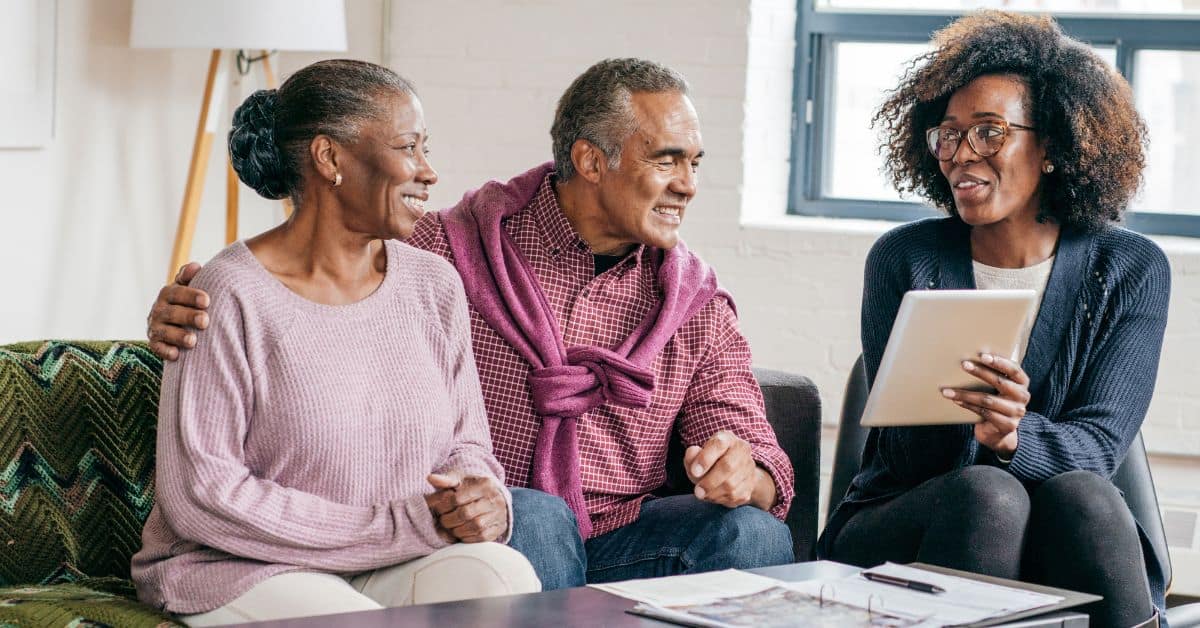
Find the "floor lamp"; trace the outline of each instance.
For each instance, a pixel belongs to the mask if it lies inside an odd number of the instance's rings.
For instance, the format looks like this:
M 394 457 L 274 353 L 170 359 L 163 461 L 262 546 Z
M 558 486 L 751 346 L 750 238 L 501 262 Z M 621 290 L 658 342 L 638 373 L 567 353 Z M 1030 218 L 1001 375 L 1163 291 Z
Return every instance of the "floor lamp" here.
M 261 63 L 266 86 L 275 87 L 275 77 L 270 65 L 269 50 L 342 51 L 346 49 L 344 0 L 133 0 L 130 45 L 134 48 L 196 48 L 211 49 L 205 85 L 180 214 L 167 275 L 169 282 L 177 270 L 189 258 L 209 158 L 220 121 L 229 117 L 223 114 L 229 82 L 229 70 L 236 60 L 237 70 L 245 74 L 257 63 Z M 237 238 L 238 181 L 226 156 L 226 244 Z M 291 211 L 285 200 L 285 211 Z

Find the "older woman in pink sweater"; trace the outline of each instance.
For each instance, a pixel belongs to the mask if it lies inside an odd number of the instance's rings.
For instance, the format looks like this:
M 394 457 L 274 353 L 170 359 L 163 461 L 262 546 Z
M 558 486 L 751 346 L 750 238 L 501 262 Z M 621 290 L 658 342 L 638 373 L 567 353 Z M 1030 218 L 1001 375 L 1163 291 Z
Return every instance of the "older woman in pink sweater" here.
M 194 348 L 164 368 L 158 437 L 157 502 L 143 532 L 143 548 L 133 559 L 132 572 L 141 599 L 197 625 L 346 612 L 399 605 L 539 590 L 540 582 L 522 555 L 502 544 L 510 534 L 511 500 L 493 454 L 471 349 L 467 306 L 459 276 L 444 259 L 399 242 L 410 234 L 437 176 L 427 160 L 427 136 L 421 106 L 410 84 L 388 69 L 362 61 L 323 61 L 300 70 L 278 89 L 256 92 L 237 110 L 229 140 L 232 160 L 241 180 L 267 198 L 292 197 L 296 210 L 283 225 L 221 251 L 193 280 L 212 296 L 208 328 L 195 337 Z

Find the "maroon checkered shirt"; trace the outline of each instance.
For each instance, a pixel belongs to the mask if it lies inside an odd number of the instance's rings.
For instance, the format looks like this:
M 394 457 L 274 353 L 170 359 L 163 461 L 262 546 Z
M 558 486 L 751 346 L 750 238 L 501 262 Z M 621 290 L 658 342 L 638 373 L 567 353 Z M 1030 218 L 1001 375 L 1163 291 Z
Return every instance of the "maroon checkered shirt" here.
M 751 370 L 751 354 L 727 300 L 715 297 L 676 333 L 653 363 L 656 384 L 650 406 L 641 410 L 606 403 L 577 419 L 584 498 L 597 536 L 636 521 L 642 500 L 665 483 L 667 447 L 677 419 L 684 446 L 701 445 L 719 430 L 728 430 L 750 443 L 754 459 L 774 477 L 778 498 L 770 513 L 782 520 L 794 495 L 793 470 L 765 417 L 763 397 Z M 592 250 L 575 232 L 558 206 L 551 175 L 547 176 L 529 206 L 506 220 L 505 229 L 531 265 L 563 331 L 565 344 L 614 348 L 636 328 L 660 294 L 646 248 L 641 246 L 612 268 L 595 277 Z M 474 355 L 479 372 L 496 457 L 504 467 L 509 485 L 527 487 L 534 446 L 540 423 L 533 409 L 528 383 L 529 364 L 471 307 L 470 314 Z M 418 223 L 408 243 L 454 261 L 438 214 L 430 213 Z

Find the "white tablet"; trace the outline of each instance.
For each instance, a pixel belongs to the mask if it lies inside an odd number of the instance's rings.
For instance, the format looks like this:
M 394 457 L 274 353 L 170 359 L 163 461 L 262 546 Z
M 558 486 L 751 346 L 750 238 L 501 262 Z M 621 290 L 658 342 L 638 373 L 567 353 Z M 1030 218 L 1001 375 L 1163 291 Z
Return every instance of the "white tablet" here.
M 861 424 L 872 427 L 977 423 L 981 420 L 976 414 L 960 407 L 941 394 L 941 388 L 948 387 L 993 391 L 989 387 L 963 370 L 961 364 L 964 359 L 977 359 L 981 352 L 1009 357 L 1019 363 L 1023 355 L 1023 345 L 1036 311 L 1036 292 L 1032 290 L 920 290 L 907 292 L 904 296 L 865 407 Z

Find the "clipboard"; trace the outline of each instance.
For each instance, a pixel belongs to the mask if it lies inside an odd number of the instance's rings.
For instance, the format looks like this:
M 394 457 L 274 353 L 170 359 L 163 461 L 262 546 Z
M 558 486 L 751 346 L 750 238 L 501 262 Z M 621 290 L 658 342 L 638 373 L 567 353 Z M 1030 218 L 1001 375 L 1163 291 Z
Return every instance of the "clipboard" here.
M 834 574 L 810 573 L 799 579 L 774 580 L 763 570 L 755 570 L 768 577 L 745 586 L 735 577 L 734 591 L 679 595 L 663 593 L 662 583 L 675 580 L 678 587 L 684 580 L 738 572 L 733 570 L 628 582 L 623 590 L 612 591 L 606 588 L 623 584 L 589 585 L 640 603 L 625 612 L 679 625 L 709 628 L 728 628 L 769 623 L 766 618 L 788 617 L 796 619 L 819 616 L 826 625 L 853 626 L 904 626 L 929 625 L 935 614 L 939 615 L 944 625 L 959 628 L 991 626 L 1075 626 L 1087 616 L 1067 609 L 1100 600 L 1099 596 L 971 573 L 919 563 L 900 565 L 908 572 L 928 572 L 927 581 L 941 584 L 947 588 L 946 596 L 971 595 L 971 587 L 1000 586 L 1011 592 L 1036 593 L 1053 599 L 1032 607 L 1017 600 L 1007 611 L 996 609 L 998 613 L 985 619 L 970 619 L 958 612 L 961 623 L 955 623 L 954 614 L 927 608 L 929 615 L 914 608 L 911 602 L 888 607 L 891 584 L 880 586 L 890 590 L 863 598 L 864 590 L 840 596 L 838 588 L 845 582 L 861 581 L 859 568 L 833 563 L 845 568 Z M 659 583 L 652 588 L 639 592 L 627 588 L 640 583 Z M 958 607 L 958 602 L 943 600 L 945 604 Z M 905 576 L 921 582 L 921 575 Z
M 1080 606 L 1102 600 L 1102 596 L 1013 580 L 989 576 L 921 563 L 909 563 L 909 567 L 956 577 L 1062 597 L 1062 601 L 1053 605 L 993 618 L 980 622 L 965 625 L 963 628 L 981 628 L 1009 623 L 1017 620 L 1035 617 Z

